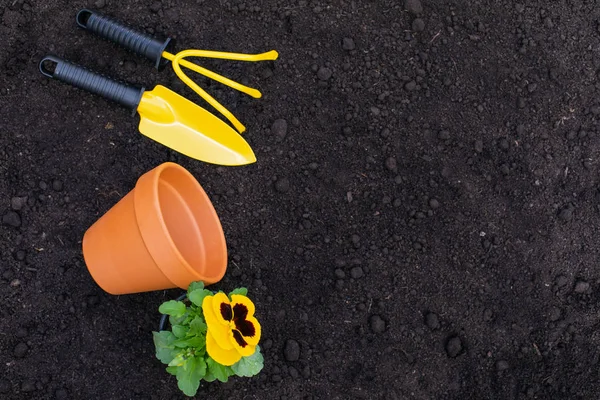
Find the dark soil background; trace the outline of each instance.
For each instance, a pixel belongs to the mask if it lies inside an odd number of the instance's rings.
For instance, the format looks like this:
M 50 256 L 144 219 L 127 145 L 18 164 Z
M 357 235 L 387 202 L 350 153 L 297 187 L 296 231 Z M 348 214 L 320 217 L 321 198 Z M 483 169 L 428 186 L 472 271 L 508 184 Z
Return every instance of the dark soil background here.
M 0 399 L 184 399 L 154 354 L 151 331 L 157 329 L 159 304 L 182 293 L 178 290 L 121 296 L 106 295 L 91 278 L 82 259 L 81 240 L 86 229 L 132 188 L 140 175 L 165 161 L 176 161 L 191 171 L 208 192 L 223 222 L 230 253 L 228 273 L 215 289 L 248 286 L 263 328 L 264 371 L 257 377 L 201 386 L 197 398 L 266 399 L 595 399 L 600 397 L 599 151 L 600 9 L 596 0 L 546 2 L 395 0 L 333 1 L 99 0 L 92 4 L 62 0 L 1 0 L 0 15 L 0 215 Z M 137 133 L 138 117 L 103 99 L 42 76 L 37 69 L 40 58 L 52 53 L 117 78 L 149 87 L 161 83 L 214 111 L 167 70 L 158 73 L 149 62 L 77 28 L 74 15 L 87 6 L 157 34 L 175 36 L 179 47 L 244 52 L 280 51 L 279 60 L 254 64 L 203 59 L 202 65 L 261 90 L 265 96 L 258 101 L 201 77 L 198 82 L 232 111 L 249 128 L 245 136 L 257 154 L 257 164 L 233 168 L 210 165 L 181 156 Z

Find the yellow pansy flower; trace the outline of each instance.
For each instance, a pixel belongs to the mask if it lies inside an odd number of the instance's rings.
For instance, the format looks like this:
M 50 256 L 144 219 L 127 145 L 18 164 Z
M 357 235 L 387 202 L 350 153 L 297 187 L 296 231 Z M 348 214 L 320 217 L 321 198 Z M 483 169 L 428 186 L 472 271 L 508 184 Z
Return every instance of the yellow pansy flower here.
M 245 296 L 237 294 L 231 295 L 231 302 L 225 293 L 220 292 L 212 296 L 207 296 L 203 299 L 202 308 L 207 325 L 206 342 L 206 350 L 210 357 L 220 364 L 227 366 L 233 365 L 244 356 L 249 356 L 254 353 L 261 336 L 261 327 L 254 315 L 255 307 L 251 300 Z

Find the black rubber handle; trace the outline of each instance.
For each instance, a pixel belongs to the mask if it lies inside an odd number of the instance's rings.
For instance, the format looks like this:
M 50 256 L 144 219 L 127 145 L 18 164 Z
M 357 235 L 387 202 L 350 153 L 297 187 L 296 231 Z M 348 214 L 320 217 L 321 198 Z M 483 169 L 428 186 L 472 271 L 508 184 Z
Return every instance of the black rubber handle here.
M 64 60 L 54 56 L 46 56 L 40 61 L 39 66 L 40 72 L 48 77 L 59 80 L 116 102 L 130 109 L 135 113 L 137 109 L 143 93 L 145 89 L 117 81 L 94 72 L 83 67 Z
M 78 12 L 76 19 L 77 23 L 81 27 L 122 46 L 138 54 L 148 58 L 154 62 L 157 69 L 160 70 L 170 62 L 166 59 L 162 58 L 162 54 L 169 46 L 174 44 L 170 38 L 163 40 L 158 39 L 148 34 L 141 32 L 114 19 L 88 9 L 83 9 Z

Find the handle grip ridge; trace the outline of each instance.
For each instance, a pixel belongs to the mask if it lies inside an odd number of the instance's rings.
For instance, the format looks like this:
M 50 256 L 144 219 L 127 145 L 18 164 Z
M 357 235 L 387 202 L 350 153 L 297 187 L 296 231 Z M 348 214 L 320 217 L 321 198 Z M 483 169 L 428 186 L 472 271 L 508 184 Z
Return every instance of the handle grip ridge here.
M 168 46 L 173 44 L 171 37 L 165 40 L 161 40 L 126 25 L 112 18 L 93 11 L 88 9 L 83 9 L 78 12 L 76 19 L 77 23 L 81 27 L 94 33 L 101 37 L 118 44 L 137 54 L 148 58 L 154 62 L 157 69 L 160 70 L 169 63 L 168 59 L 162 59 L 162 54 Z
M 40 72 L 46 76 L 69 84 L 73 86 L 103 97 L 127 107 L 135 113 L 137 109 L 143 93 L 145 89 L 124 83 L 110 78 L 73 63 L 64 60 L 54 56 L 46 56 L 40 61 L 39 66 Z M 49 69 L 47 64 L 52 65 Z

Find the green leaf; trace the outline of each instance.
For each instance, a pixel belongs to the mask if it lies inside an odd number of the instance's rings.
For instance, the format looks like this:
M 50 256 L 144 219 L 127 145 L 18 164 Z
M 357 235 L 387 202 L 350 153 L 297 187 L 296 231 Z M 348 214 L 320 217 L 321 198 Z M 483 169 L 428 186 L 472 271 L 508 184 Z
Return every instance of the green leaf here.
M 248 291 L 247 288 L 241 287 L 242 288 L 237 288 L 230 292 L 229 295 L 229 296 L 231 300 L 231 296 L 236 294 L 246 296 Z
M 188 336 L 204 336 L 203 334 L 207 331 L 207 326 L 202 317 L 198 316 L 197 316 L 190 322 L 190 327 L 188 332 Z
M 236 363 L 231 366 L 232 369 L 235 374 L 242 377 L 249 377 L 253 376 L 257 374 L 262 370 L 264 363 L 264 359 L 260 351 L 260 347 L 256 346 L 255 352 L 250 356 L 243 357 Z
M 169 323 L 171 326 L 175 325 L 179 325 L 184 321 L 185 317 L 177 317 L 169 316 Z
M 190 328 L 182 325 L 174 325 L 171 327 L 173 334 L 174 334 L 176 338 L 181 338 L 185 337 L 189 329 Z
M 171 362 L 175 355 L 174 352 L 174 347 L 173 343 L 176 339 L 176 338 L 171 331 L 161 331 L 159 332 L 153 332 L 153 339 L 156 350 L 156 356 L 162 363 L 167 364 Z
M 160 314 L 166 314 L 175 317 L 179 317 L 184 315 L 186 311 L 186 305 L 180 301 L 170 300 L 160 305 L 159 310 Z
M 195 317 L 195 315 L 191 315 L 191 313 L 188 313 L 187 316 L 179 325 L 188 326 Z
M 204 284 L 202 281 L 198 281 L 196 282 L 191 282 L 189 286 L 187 292 L 188 297 L 192 292 L 196 290 L 200 290 L 204 289 Z
M 203 379 L 208 382 L 212 382 L 216 380 L 216 378 L 209 369 L 208 369 L 206 374 Z
M 185 362 L 186 361 L 185 354 L 182 350 L 180 353 L 176 354 L 176 356 L 169 362 L 168 366 L 171 367 L 181 367 Z
M 180 367 L 172 366 L 168 367 L 167 366 L 166 370 L 169 374 L 177 376 L 177 372 Z
M 180 348 L 185 348 L 189 347 L 198 348 L 204 348 L 206 339 L 203 337 L 192 337 L 190 338 L 184 338 L 177 340 L 173 343 L 174 346 Z
M 213 295 L 213 294 L 214 293 L 209 290 L 205 289 L 196 289 L 190 293 L 188 297 L 190 301 L 194 304 L 199 307 L 202 307 L 202 303 L 205 297 Z
M 231 374 L 228 373 L 228 367 L 220 364 L 209 357 L 206 362 L 208 366 L 208 372 L 217 379 L 222 382 L 227 382 L 228 378 Z
M 187 396 L 195 396 L 199 387 L 200 381 L 206 373 L 206 363 L 202 358 L 196 357 L 192 357 L 186 361 L 183 367 L 179 368 L 176 375 L 179 389 Z

